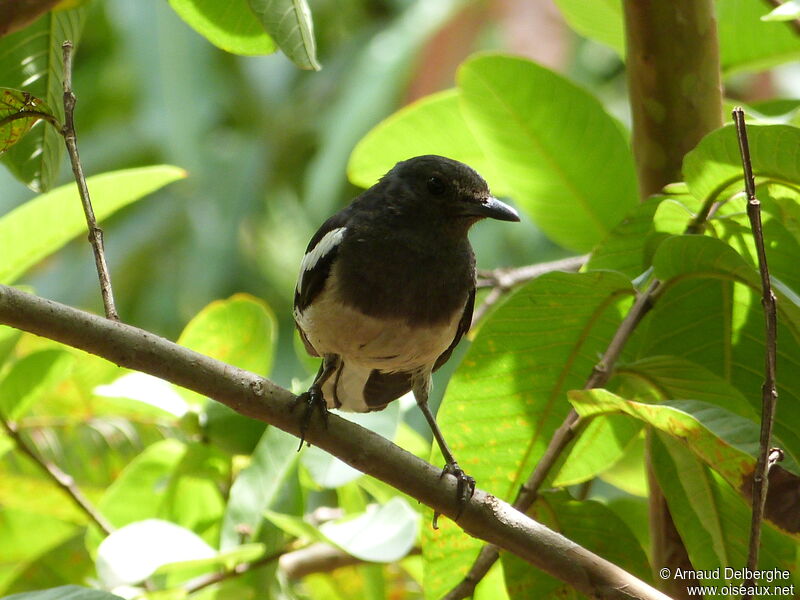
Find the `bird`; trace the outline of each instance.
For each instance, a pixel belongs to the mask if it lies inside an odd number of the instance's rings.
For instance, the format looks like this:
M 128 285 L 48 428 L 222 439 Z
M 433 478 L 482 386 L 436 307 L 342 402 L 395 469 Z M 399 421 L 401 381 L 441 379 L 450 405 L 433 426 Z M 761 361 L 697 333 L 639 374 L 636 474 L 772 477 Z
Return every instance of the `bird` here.
M 423 155 L 399 162 L 380 180 L 323 223 L 310 240 L 303 258 L 295 290 L 293 317 L 307 353 L 323 360 L 310 388 L 296 398 L 294 406 L 305 405 L 301 428 L 301 448 L 314 410 L 326 417 L 328 408 L 354 412 L 378 411 L 411 390 L 447 463 L 441 473 L 456 476 L 460 512 L 474 493 L 475 481 L 459 467 L 428 406 L 432 374 L 447 361 L 471 324 L 476 288 L 476 261 L 467 233 L 473 224 L 484 218 L 519 222 L 517 211 L 492 195 L 485 180 L 474 169 L 459 161 L 436 155 Z

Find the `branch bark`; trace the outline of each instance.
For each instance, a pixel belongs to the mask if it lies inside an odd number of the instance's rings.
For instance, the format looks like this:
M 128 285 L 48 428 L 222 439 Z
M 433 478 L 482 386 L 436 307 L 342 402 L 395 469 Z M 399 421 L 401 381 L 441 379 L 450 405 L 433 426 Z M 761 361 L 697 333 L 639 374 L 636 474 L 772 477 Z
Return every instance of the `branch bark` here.
M 0 323 L 55 340 L 100 356 L 120 365 L 154 375 L 222 402 L 240 413 L 269 423 L 296 436 L 300 435 L 300 423 L 290 407 L 295 396 L 268 380 L 184 348 L 146 331 L 31 295 L 7 286 L 0 286 Z M 534 521 L 483 490 L 478 489 L 461 514 L 457 524 L 467 533 L 513 553 L 589 596 L 610 599 L 634 598 L 668 600 L 665 595 L 616 566 Z M 441 477 L 440 470 L 371 432 L 331 413 L 326 428 L 319 418 L 314 418 L 305 434 L 307 440 L 359 470 L 379 479 L 453 519 L 460 511 L 454 477 Z

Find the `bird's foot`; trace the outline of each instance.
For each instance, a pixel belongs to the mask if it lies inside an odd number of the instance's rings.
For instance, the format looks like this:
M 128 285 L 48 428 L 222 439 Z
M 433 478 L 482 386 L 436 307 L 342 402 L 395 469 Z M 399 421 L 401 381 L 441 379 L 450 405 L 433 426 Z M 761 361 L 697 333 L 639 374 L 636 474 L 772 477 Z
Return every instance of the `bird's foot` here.
M 298 453 L 305 441 L 305 435 L 308 429 L 314 411 L 317 410 L 321 415 L 326 428 L 328 421 L 328 409 L 320 387 L 316 385 L 312 385 L 307 392 L 298 395 L 292 404 L 292 410 L 302 404 L 305 406 L 300 422 L 300 443 L 298 447 Z
M 457 483 L 456 493 L 459 504 L 459 509 L 454 519 L 456 522 L 461 515 L 465 506 L 472 497 L 476 486 L 474 478 L 466 474 L 458 465 L 454 460 L 452 463 L 447 463 L 442 472 L 440 478 L 447 474 L 450 474 L 456 477 Z M 432 525 L 434 529 L 438 529 L 438 518 L 440 513 L 434 512 Z

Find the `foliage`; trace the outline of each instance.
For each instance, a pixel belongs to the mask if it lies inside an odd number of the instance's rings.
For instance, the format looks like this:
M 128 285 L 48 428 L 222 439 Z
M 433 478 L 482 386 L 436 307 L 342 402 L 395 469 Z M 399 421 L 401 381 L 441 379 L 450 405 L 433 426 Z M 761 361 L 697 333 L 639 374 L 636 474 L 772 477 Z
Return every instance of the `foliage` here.
M 0 120 L 32 108 L 62 120 L 60 42 L 81 35 L 75 89 L 90 108 L 78 132 L 89 177 L 97 219 L 107 220 L 112 272 L 124 319 L 178 339 L 181 344 L 302 390 L 310 373 L 297 351 L 288 310 L 298 260 L 312 228 L 354 190 L 339 179 L 345 168 L 352 184 L 366 188 L 398 160 L 425 153 L 445 154 L 473 165 L 532 222 L 502 238 L 489 229 L 474 232 L 479 259 L 490 265 L 534 262 L 576 251 L 591 253 L 581 273 L 550 273 L 517 288 L 480 323 L 449 382 L 443 373 L 436 386 L 447 391 L 437 417 L 458 461 L 483 489 L 511 502 L 572 406 L 586 423 L 559 462 L 530 512 L 536 519 L 656 586 L 646 530 L 645 448 L 692 563 L 698 569 L 744 566 L 749 528 L 749 493 L 756 454 L 764 349 L 758 266 L 744 206 L 737 140 L 730 125 L 708 134 L 683 161 L 683 180 L 640 203 L 627 125 L 611 114 L 601 91 L 553 70 L 490 46 L 461 62 L 453 87 L 424 96 L 394 112 L 413 58 L 436 31 L 475 7 L 455 1 L 313 3 L 316 31 L 305 0 L 229 2 L 170 0 L 169 7 L 108 0 L 50 12 L 26 28 L 0 39 Z M 0 327 L 0 411 L 41 459 L 59 464 L 116 530 L 108 536 L 66 497 L 7 433 L 0 433 L 0 592 L 16 600 L 134 598 L 439 598 L 461 580 L 481 546 L 448 520 L 433 531 L 430 510 L 314 448 L 297 452 L 297 439 L 186 390 L 125 370 L 71 348 Z M 772 503 L 790 503 L 800 480 L 800 170 L 796 99 L 775 99 L 746 109 L 772 279 L 779 299 L 778 409 L 774 440 L 786 453 Z M 86 248 L 69 244 L 85 227 L 72 183 L 57 187 L 62 141 L 52 124 L 27 117 L 0 124 L 3 160 L 14 177 L 41 194 L 0 216 L 0 283 L 20 282 L 91 307 L 98 306 Z M 797 60 L 800 40 L 784 21 L 795 2 L 771 13 L 758 0 L 718 1 L 722 69 L 727 75 Z M 477 598 L 578 597 L 570 587 L 505 554 L 477 591 Z M 605 390 L 581 390 L 631 304 L 654 276 L 664 282 L 653 307 L 628 342 Z M 565 19 L 578 33 L 624 53 L 621 2 L 556 0 Z M 436 465 L 441 461 L 408 398 L 379 413 L 353 418 Z M 791 512 L 768 512 L 760 566 L 797 572 L 799 524 Z M 322 543 L 354 558 L 349 566 L 296 581 L 287 579 L 277 556 Z M 318 70 L 317 47 L 325 70 L 300 74 L 279 59 L 233 58 L 281 51 L 300 68 Z M 115 65 L 122 57 L 134 61 L 129 74 Z M 686 235 L 688 225 L 701 223 L 700 234 Z

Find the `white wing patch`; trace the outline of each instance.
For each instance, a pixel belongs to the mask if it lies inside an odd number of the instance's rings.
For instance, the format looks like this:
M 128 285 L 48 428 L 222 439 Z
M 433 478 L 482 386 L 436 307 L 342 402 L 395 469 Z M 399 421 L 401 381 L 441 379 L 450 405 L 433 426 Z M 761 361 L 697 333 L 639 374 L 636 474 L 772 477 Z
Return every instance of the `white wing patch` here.
M 297 283 L 297 290 L 300 291 L 301 289 L 304 272 L 312 270 L 320 260 L 341 242 L 346 231 L 346 227 L 340 227 L 327 232 L 310 251 L 305 254 L 301 262 L 300 276 Z

